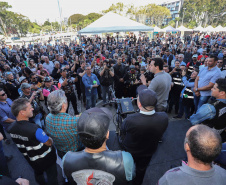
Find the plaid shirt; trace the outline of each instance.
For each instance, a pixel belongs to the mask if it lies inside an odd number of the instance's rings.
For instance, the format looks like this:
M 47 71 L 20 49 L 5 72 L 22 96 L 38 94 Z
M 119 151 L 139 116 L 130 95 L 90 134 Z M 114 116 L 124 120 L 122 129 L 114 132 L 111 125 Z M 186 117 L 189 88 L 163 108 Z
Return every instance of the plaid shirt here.
M 53 140 L 55 145 L 57 149 L 63 152 L 73 151 L 74 152 L 81 148 L 82 144 L 77 133 L 77 125 L 78 117 L 72 116 L 66 113 L 59 113 L 56 115 L 49 113 L 46 118 L 46 130 L 47 132 Z

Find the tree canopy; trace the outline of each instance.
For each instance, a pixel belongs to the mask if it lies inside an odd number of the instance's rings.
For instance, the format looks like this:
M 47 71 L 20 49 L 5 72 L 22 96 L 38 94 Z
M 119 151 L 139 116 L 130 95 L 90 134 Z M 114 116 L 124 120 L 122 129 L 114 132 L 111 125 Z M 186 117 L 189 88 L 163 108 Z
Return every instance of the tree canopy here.
M 182 18 L 183 14 L 183 10 L 184 12 L 184 24 L 190 27 L 194 26 L 201 25 L 205 27 L 208 25 L 216 26 L 220 24 L 223 26 L 226 26 L 226 1 L 224 0 L 185 0 L 183 6 L 181 10 L 180 15 Z M 183 8 L 186 8 L 185 11 Z

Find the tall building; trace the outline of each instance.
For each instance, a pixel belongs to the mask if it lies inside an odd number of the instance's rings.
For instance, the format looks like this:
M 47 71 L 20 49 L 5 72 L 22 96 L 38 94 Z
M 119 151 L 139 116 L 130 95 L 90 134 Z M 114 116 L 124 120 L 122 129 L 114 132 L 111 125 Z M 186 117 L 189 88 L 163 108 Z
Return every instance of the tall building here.
M 164 19 L 163 24 L 166 25 L 172 20 L 175 20 L 175 18 L 179 17 L 179 13 L 182 7 L 184 0 L 167 0 L 167 1 L 161 4 L 161 6 L 165 6 L 166 7 L 170 10 L 171 18 L 168 18 Z

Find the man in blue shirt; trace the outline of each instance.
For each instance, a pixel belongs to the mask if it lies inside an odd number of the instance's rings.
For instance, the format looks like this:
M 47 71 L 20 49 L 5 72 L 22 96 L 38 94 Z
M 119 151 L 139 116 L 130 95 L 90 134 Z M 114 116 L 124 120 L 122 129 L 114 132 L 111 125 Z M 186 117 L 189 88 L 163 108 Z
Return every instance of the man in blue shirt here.
M 221 78 L 217 80 L 213 88 L 212 87 L 212 91 L 211 95 L 216 98 L 216 100 L 210 103 L 205 104 L 200 107 L 200 109 L 198 109 L 197 113 L 192 115 L 190 118 L 192 125 L 194 125 L 202 123 L 214 128 L 221 134 L 225 134 L 226 124 L 226 120 L 225 122 L 226 116 L 226 79 Z
M 86 103 L 86 109 L 88 109 L 92 107 L 94 107 L 96 106 L 97 92 L 97 88 L 100 84 L 100 83 L 96 75 L 92 73 L 91 72 L 91 66 L 89 65 L 88 64 L 85 68 L 86 73 L 85 74 L 82 78 L 82 81 L 85 87 Z
M 217 64 L 218 58 L 215 56 L 211 56 L 208 58 L 207 67 L 203 67 L 200 71 L 198 76 L 195 81 L 194 91 L 195 93 L 195 97 L 194 101 L 195 105 L 195 110 L 199 109 L 201 106 L 207 102 L 211 95 L 211 90 L 213 87 L 217 79 L 221 77 L 221 73 L 220 69 L 216 66 Z
M 4 139 L 7 145 L 9 142 L 9 141 L 6 136 L 3 128 L 4 126 L 7 130 L 7 128 L 10 124 L 16 120 L 15 116 L 12 114 L 11 110 L 12 100 L 8 98 L 7 99 L 7 94 L 5 92 L 1 87 L 0 90 L 0 131 L 3 135 Z

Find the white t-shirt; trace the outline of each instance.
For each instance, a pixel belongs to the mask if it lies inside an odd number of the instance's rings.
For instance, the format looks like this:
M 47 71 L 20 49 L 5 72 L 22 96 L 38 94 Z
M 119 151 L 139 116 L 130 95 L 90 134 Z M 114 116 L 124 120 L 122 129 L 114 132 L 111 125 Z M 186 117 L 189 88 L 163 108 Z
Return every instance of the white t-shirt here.
M 54 70 L 54 65 L 52 61 L 49 61 L 49 64 L 45 63 L 47 62 L 43 63 L 43 67 L 50 73 L 48 74 L 52 74 L 53 68 Z

